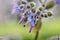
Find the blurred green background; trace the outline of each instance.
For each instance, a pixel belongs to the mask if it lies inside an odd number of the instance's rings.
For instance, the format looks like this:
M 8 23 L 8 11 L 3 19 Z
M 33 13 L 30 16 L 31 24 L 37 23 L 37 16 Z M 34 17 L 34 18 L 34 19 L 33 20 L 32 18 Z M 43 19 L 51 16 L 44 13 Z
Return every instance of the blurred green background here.
M 25 29 L 23 26 L 23 24 L 19 25 L 16 17 L 12 15 L 11 14 L 11 4 L 12 0 L 0 0 L 0 37 L 3 36 L 9 35 L 12 34 L 18 34 L 20 36 L 21 40 L 34 40 L 35 34 L 35 32 L 30 33 L 28 32 L 29 28 L 29 27 L 28 25 Z M 59 35 L 60 33 L 60 17 L 59 19 L 60 15 L 60 11 L 58 10 L 60 10 L 60 6 L 58 5 L 57 5 L 52 9 L 50 10 L 53 11 L 53 16 L 50 18 L 46 19 L 42 19 L 42 24 L 43 22 L 42 28 L 40 30 L 38 40 L 46 40 L 51 37 L 57 35 Z M 37 3 L 36 0 L 35 2 Z

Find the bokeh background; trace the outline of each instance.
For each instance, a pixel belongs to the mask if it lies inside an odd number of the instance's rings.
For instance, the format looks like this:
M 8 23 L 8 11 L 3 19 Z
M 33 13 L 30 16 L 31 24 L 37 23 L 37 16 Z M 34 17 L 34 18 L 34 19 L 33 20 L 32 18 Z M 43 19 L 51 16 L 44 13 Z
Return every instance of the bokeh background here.
M 8 35 L 15 35 L 19 36 L 20 40 L 34 40 L 35 34 L 35 32 L 30 33 L 28 32 L 29 28 L 28 26 L 25 28 L 24 29 L 23 24 L 19 25 L 17 20 L 17 16 L 16 18 L 15 16 L 11 14 L 11 10 L 12 6 L 11 4 L 14 2 L 11 0 L 0 0 L 0 37 L 4 37 Z M 38 40 L 46 40 L 51 37 L 56 35 L 60 35 L 60 5 L 55 5 L 54 8 L 53 8 L 49 10 L 53 11 L 53 16 L 51 18 L 45 19 L 43 20 L 42 18 L 42 20 L 43 24 L 41 30 L 40 28 L 40 32 L 39 35 Z M 34 0 L 38 5 L 36 6 L 40 5 L 38 0 Z M 52 0 L 48 0 L 46 1 L 50 1 Z

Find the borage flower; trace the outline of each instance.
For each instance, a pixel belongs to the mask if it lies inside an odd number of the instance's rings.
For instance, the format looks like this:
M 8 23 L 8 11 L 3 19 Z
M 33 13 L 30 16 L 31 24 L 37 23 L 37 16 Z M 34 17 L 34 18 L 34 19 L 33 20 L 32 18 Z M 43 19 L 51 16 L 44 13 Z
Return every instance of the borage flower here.
M 34 27 L 38 27 L 36 29 L 39 30 L 40 28 L 39 24 L 40 22 L 39 21 L 41 21 L 40 18 L 42 19 L 42 18 L 47 18 L 48 16 L 50 17 L 51 16 L 53 15 L 50 12 L 47 12 L 45 10 L 52 8 L 54 6 L 54 3 L 51 1 L 46 4 L 46 0 L 43 2 L 40 0 L 41 5 L 40 5 L 41 7 L 38 8 L 38 10 L 35 9 L 36 8 L 36 5 L 35 2 L 32 1 L 32 2 L 25 2 L 25 1 L 21 1 L 22 4 L 20 4 L 19 6 L 18 5 L 16 6 L 15 11 L 17 14 L 21 16 L 21 18 L 18 23 L 21 24 L 22 22 L 24 22 L 25 19 L 27 18 L 27 22 L 24 25 L 24 27 L 29 24 L 30 25 L 29 32 L 31 32 Z M 17 12 L 19 12 L 19 14 Z M 17 9 L 19 9 L 17 10 Z M 37 25 L 37 26 L 36 26 Z M 38 26 L 39 26 L 39 27 Z

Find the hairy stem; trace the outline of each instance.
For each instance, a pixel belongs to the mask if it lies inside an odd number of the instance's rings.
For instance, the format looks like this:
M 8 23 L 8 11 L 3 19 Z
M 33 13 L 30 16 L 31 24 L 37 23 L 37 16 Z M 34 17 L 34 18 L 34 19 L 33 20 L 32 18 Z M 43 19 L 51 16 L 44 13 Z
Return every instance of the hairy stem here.
M 35 38 L 34 40 L 38 40 L 39 31 L 42 25 L 41 19 L 40 17 L 39 21 L 38 21 L 36 26 L 38 27 L 36 31 Z

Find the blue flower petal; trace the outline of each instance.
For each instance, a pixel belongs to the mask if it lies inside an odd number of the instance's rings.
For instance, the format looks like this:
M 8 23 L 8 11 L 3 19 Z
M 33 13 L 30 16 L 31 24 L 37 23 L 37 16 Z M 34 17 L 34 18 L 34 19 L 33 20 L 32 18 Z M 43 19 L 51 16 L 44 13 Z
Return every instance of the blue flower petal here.
M 59 4 L 60 6 L 60 0 L 53 0 L 55 4 Z

